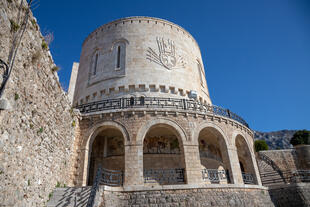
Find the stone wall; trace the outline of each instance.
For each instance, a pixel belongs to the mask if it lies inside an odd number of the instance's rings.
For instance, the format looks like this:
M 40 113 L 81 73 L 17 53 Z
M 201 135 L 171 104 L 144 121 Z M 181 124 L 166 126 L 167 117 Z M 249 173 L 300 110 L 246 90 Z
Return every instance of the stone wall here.
M 36 19 L 30 14 L 27 27 L 18 50 L 13 69 L 5 91 L 1 98 L 7 100 L 11 106 L 11 110 L 0 110 L 0 206 L 20 206 L 25 207 L 44 206 L 44 203 L 49 199 L 49 195 L 56 186 L 70 185 L 71 178 L 70 171 L 75 129 L 78 123 L 75 119 L 68 99 L 61 87 L 55 70 L 55 66 L 48 48 L 43 42 L 43 37 L 36 22 Z M 18 21 L 18 12 L 21 11 L 20 16 L 22 17 L 27 9 L 26 1 L 20 6 L 20 1 L 16 1 L 0 0 L 0 58 L 7 62 L 14 34 L 21 28 Z
M 269 192 L 272 200 L 277 207 L 289 207 L 294 206 L 303 207 L 310 206 L 310 183 L 297 183 L 299 184 L 282 185 L 274 187 L 270 187 Z
M 282 172 L 294 171 L 297 169 L 296 162 L 296 157 L 294 149 L 289 149 L 285 150 L 275 150 L 261 151 L 259 152 L 270 158 L 279 168 Z
M 131 206 L 140 207 L 145 207 L 147 206 L 152 207 L 165 206 L 174 207 L 181 206 L 179 207 L 196 206 L 202 207 L 209 206 L 226 207 L 230 206 L 247 207 L 251 206 L 252 207 L 272 207 L 274 206 L 266 189 L 249 189 L 230 187 L 222 188 L 219 188 L 181 189 L 139 191 L 133 192 L 118 192 L 101 189 L 102 199 L 100 207 L 108 206 L 111 207 Z

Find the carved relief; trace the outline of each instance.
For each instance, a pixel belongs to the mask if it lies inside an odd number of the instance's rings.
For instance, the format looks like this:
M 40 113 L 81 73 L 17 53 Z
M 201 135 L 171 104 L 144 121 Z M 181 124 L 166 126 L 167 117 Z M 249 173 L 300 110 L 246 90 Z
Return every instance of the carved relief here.
M 123 155 L 124 153 L 124 147 L 123 138 L 121 137 L 111 137 L 113 138 L 108 138 L 108 147 L 107 156 L 112 156 Z
M 158 49 L 159 53 L 157 54 L 153 49 L 149 47 L 147 51 L 146 58 L 147 59 L 158 64 L 163 66 L 169 70 L 179 68 L 184 68 L 186 64 L 185 59 L 181 56 L 176 54 L 175 45 L 174 41 L 167 39 L 169 40 L 165 41 L 164 38 L 161 38 L 157 37 L 157 41 Z
M 214 159 L 219 161 L 222 162 L 222 158 L 220 150 L 214 145 L 212 144 L 207 144 L 207 141 L 203 139 L 202 138 L 199 142 L 199 149 L 200 157 L 208 158 L 210 159 Z

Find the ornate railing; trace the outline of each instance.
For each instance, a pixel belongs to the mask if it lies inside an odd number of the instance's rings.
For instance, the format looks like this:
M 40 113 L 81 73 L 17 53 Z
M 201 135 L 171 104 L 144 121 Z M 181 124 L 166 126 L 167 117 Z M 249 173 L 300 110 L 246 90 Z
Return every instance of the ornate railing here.
M 297 183 L 302 182 L 310 182 L 310 170 L 296 170 L 298 171 L 293 171 L 292 173 L 291 182 Z
M 241 117 L 227 109 L 218 106 L 212 105 L 208 105 L 198 102 L 194 100 L 182 99 L 169 98 L 151 97 L 132 97 L 130 98 L 126 98 L 108 99 L 89 103 L 80 105 L 76 107 L 82 113 L 88 113 L 101 111 L 108 110 L 118 109 L 137 108 L 166 108 L 187 110 L 192 111 L 196 111 L 204 113 L 211 113 L 215 115 L 218 115 L 230 118 L 248 127 L 249 126 Z
M 101 185 L 118 186 L 122 186 L 123 182 L 123 173 L 122 171 L 112 170 L 102 169 L 102 180 L 101 178 L 100 183 Z
M 210 169 L 203 169 L 202 172 L 202 177 L 204 181 L 208 180 L 212 183 L 220 183 L 221 180 L 226 180 L 228 183 L 228 176 L 226 172 L 224 171 L 226 170 Z
M 254 178 L 252 174 L 246 173 L 242 173 L 242 176 L 244 184 L 255 184 Z
M 169 184 L 180 184 L 185 183 L 184 169 L 180 168 L 176 168 L 178 169 L 150 169 L 144 170 L 144 182 L 146 183 L 150 183 Z

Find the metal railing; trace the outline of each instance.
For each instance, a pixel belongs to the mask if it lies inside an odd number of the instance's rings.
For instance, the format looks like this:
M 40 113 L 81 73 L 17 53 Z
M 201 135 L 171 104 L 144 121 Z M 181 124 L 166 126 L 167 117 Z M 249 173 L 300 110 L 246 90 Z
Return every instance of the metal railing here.
M 126 98 L 108 99 L 89 103 L 76 106 L 76 108 L 80 110 L 81 113 L 88 113 L 101 111 L 108 110 L 118 109 L 137 108 L 167 108 L 201 112 L 204 113 L 209 113 L 226 117 L 230 118 L 248 127 L 249 127 L 245 120 L 236 114 L 227 109 L 218 106 L 212 105 L 207 105 L 194 100 L 184 99 L 167 98 L 153 97 L 132 97 L 130 98 Z
M 291 178 L 291 182 L 297 183 L 302 182 L 310 182 L 310 170 L 295 170 L 297 171 L 293 171 L 292 174 Z
M 97 171 L 95 179 L 93 185 L 91 189 L 91 192 L 87 203 L 87 207 L 93 207 L 94 205 L 97 192 L 99 190 L 99 186 L 102 176 L 102 170 L 101 166 L 99 166 Z
M 174 169 L 148 169 L 144 170 L 144 183 L 150 183 L 169 184 L 180 184 L 185 183 L 184 169 L 182 168 L 178 168 Z
M 87 207 L 93 207 L 94 205 L 97 192 L 99 189 L 99 185 L 118 186 L 124 185 L 123 184 L 123 171 L 111 170 L 104 169 L 99 165 L 98 169 L 97 170 L 96 176 L 92 186 L 90 195 L 87 203 Z
M 226 172 L 224 171 L 226 170 L 210 169 L 203 169 L 202 172 L 202 177 L 204 181 L 208 180 L 212 183 L 220 183 L 221 180 L 226 180 L 228 183 L 228 176 Z
M 275 164 L 273 160 L 272 160 L 267 156 L 261 152 L 259 152 L 259 158 L 264 161 L 274 169 L 280 176 L 284 183 L 288 183 L 287 182 L 285 178 L 281 169 Z
M 102 177 L 100 181 L 101 186 L 102 185 L 115 186 L 122 186 L 123 184 L 123 172 L 121 171 L 116 170 L 112 170 L 102 169 Z
M 244 184 L 255 184 L 254 178 L 252 174 L 246 173 L 243 172 L 242 175 L 243 180 Z

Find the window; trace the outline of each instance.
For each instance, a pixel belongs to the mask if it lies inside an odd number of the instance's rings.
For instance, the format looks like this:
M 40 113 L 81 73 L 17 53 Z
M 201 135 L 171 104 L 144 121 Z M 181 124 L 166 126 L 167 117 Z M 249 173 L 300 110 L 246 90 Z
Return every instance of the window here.
M 99 55 L 99 51 L 98 50 L 94 52 L 91 59 L 91 63 L 90 72 L 91 76 L 95 76 L 97 74 L 98 64 Z
M 119 45 L 117 48 L 117 63 L 116 68 L 120 68 L 121 56 L 121 48 Z
M 129 43 L 126 39 L 118 39 L 120 40 L 116 40 L 113 44 L 113 54 L 114 64 L 115 70 L 120 71 L 121 71 L 125 70 L 126 52 L 126 44 L 130 44 Z
M 200 62 L 197 61 L 197 67 L 200 79 L 201 86 L 204 87 L 203 77 L 203 73 L 202 68 Z
M 93 75 L 96 75 L 97 69 L 98 56 L 98 52 L 95 57 L 95 61 L 94 66 Z

